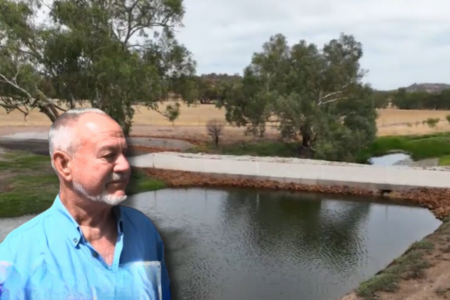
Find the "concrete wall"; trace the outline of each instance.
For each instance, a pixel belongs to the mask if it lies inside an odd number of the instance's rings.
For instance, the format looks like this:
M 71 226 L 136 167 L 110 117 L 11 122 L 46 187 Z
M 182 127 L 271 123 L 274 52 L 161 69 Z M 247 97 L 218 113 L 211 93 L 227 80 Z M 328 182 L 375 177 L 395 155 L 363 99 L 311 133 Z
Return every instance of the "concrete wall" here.
M 240 178 L 267 179 L 282 182 L 289 182 L 306 184 L 329 185 L 344 185 L 368 189 L 379 189 L 402 190 L 418 187 L 450 188 L 450 172 L 387 166 L 371 166 L 352 164 L 322 164 L 315 162 L 308 163 L 301 160 L 294 162 L 284 162 L 271 161 L 266 158 L 256 159 L 258 158 L 246 159 L 236 157 L 199 155 L 191 154 L 187 155 L 172 153 L 154 153 L 130 158 L 131 165 L 139 167 L 148 167 L 162 169 L 196 172 Z

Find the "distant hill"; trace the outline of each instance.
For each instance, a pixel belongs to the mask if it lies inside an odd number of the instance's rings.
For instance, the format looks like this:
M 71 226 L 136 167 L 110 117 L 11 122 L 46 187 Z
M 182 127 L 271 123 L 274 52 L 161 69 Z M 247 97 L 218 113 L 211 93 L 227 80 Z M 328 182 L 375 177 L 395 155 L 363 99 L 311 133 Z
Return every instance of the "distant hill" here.
M 432 93 L 438 93 L 444 90 L 449 89 L 450 89 L 450 84 L 438 83 L 415 83 L 407 87 L 405 87 L 406 91 L 411 92 L 418 92 L 420 91 Z

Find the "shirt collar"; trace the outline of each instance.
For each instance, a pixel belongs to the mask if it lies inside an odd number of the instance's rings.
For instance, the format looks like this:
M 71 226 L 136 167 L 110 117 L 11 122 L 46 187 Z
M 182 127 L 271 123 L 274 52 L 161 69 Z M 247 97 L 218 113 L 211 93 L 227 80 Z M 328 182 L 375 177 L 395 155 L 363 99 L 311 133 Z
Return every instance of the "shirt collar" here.
M 56 197 L 51 209 L 52 210 L 58 213 L 59 216 L 63 217 L 66 222 L 60 225 L 66 227 L 62 228 L 65 231 L 70 243 L 75 247 L 77 247 L 81 241 L 86 242 L 78 223 L 75 220 L 61 201 L 58 193 Z M 112 210 L 117 221 L 117 229 L 119 235 L 123 235 L 123 221 L 120 206 L 113 206 Z
M 123 221 L 121 208 L 118 204 L 117 206 L 113 206 L 112 210 L 115 217 L 117 221 L 117 230 L 119 234 L 123 234 Z

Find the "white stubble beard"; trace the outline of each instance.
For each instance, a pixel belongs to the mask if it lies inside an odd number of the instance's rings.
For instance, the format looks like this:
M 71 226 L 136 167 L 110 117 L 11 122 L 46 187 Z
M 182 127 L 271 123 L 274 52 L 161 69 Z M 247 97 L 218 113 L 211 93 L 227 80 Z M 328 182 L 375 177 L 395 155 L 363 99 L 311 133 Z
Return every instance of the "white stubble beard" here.
M 115 206 L 119 204 L 127 199 L 127 195 L 119 196 L 112 195 L 108 193 L 105 186 L 101 194 L 100 194 L 96 196 L 89 195 L 82 185 L 77 182 L 73 181 L 73 185 L 76 191 L 80 192 L 82 195 L 91 200 L 97 202 L 102 202 L 112 206 Z M 113 173 L 110 178 L 107 182 L 124 179 L 122 175 L 117 173 Z

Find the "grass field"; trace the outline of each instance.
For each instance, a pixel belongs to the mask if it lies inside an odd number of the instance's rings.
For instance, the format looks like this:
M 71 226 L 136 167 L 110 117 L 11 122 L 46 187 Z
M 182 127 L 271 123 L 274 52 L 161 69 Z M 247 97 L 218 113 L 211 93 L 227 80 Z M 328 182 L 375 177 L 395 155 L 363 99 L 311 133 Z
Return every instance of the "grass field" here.
M 379 136 L 394 135 L 428 134 L 439 132 L 450 131 L 450 124 L 446 119 L 446 115 L 450 115 L 450 111 L 412 110 L 384 109 L 380 109 L 377 123 Z M 189 106 L 183 104 L 181 107 L 181 113 L 179 119 L 173 124 L 167 121 L 164 117 L 157 113 L 142 106 L 136 106 L 136 113 L 134 119 L 134 126 L 171 127 L 174 125 L 179 128 L 184 127 L 189 128 L 200 127 L 203 135 L 206 122 L 212 119 L 225 119 L 225 109 L 218 109 L 213 105 L 202 105 L 200 104 Z M 45 115 L 35 110 L 27 117 L 27 121 L 24 120 L 23 114 L 17 111 L 8 114 L 2 109 L 0 112 L 0 127 L 11 126 L 25 126 L 29 127 L 42 126 L 50 126 L 51 123 Z M 429 118 L 438 118 L 442 120 L 432 129 L 427 124 L 423 124 L 423 121 Z M 232 134 L 235 134 L 235 130 L 231 130 Z M 160 109 L 164 110 L 164 104 Z
M 380 136 L 366 149 L 357 154 L 355 160 L 359 163 L 367 163 L 370 158 L 384 155 L 393 152 L 402 151 L 410 154 L 413 160 L 418 160 L 435 158 L 439 158 L 439 166 L 450 166 L 450 132 L 442 132 L 440 133 L 417 135 L 406 135 Z M 298 154 L 298 144 L 294 143 L 282 143 L 275 141 L 260 141 L 251 143 L 237 143 L 216 147 L 211 144 L 213 143 L 200 145 L 187 151 L 194 153 L 204 153 L 234 155 L 270 156 L 287 157 L 296 157 Z

